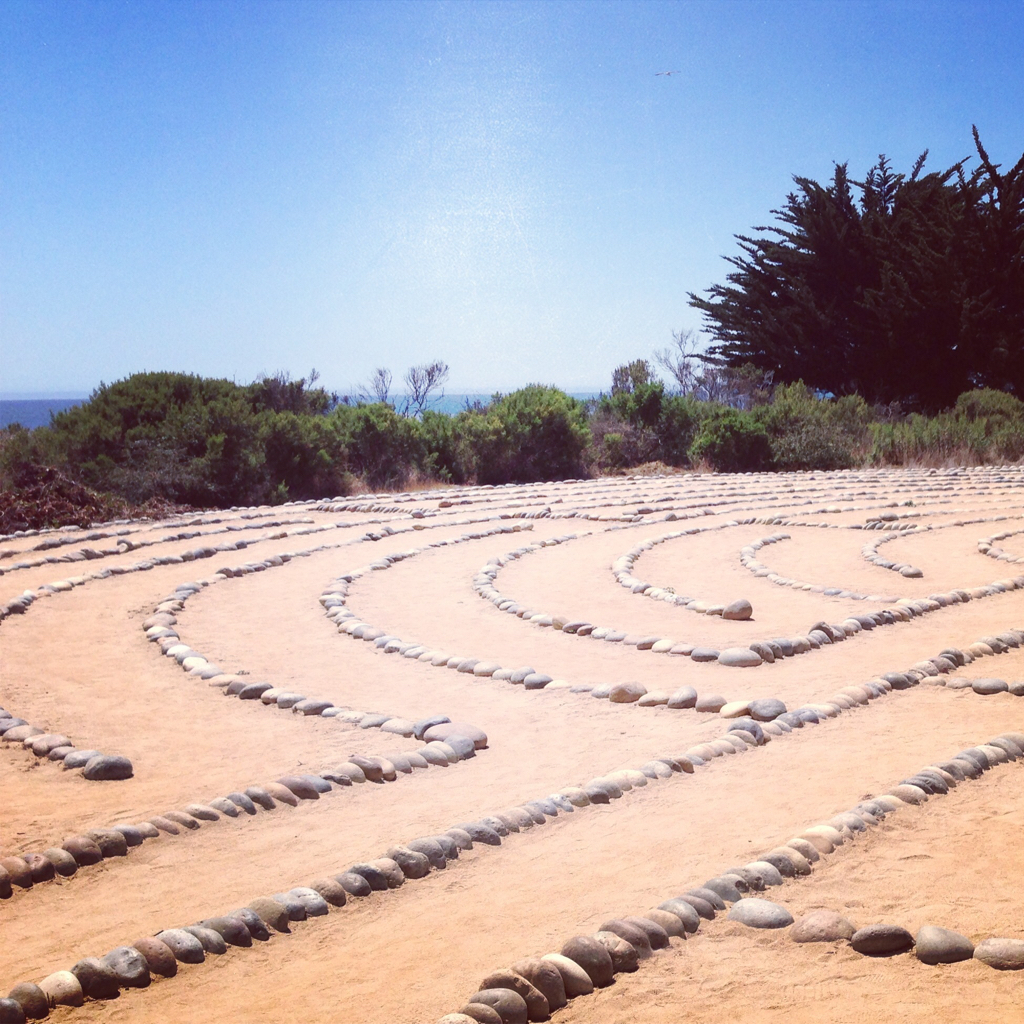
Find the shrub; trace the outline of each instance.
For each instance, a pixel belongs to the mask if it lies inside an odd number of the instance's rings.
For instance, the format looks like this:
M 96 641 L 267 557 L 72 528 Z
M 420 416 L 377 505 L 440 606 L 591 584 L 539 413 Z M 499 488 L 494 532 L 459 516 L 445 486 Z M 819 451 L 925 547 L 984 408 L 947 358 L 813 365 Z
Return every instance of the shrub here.
M 531 385 L 507 396 L 497 396 L 478 423 L 471 412 L 464 426 L 471 427 L 470 443 L 473 449 L 477 480 L 481 483 L 529 482 L 578 476 L 583 473 L 582 455 L 591 439 L 584 404 L 556 388 Z
M 717 411 L 705 421 L 690 448 L 689 457 L 692 463 L 706 462 L 716 470 L 726 472 L 762 471 L 772 468 L 772 456 L 770 439 L 764 427 L 751 413 L 728 409 Z

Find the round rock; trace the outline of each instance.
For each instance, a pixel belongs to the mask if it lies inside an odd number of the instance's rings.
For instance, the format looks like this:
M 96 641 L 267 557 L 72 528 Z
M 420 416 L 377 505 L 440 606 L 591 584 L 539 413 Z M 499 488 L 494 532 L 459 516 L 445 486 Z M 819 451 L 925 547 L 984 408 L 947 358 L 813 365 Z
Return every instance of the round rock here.
M 905 952 L 914 946 L 914 938 L 907 930 L 899 926 L 884 924 L 877 924 L 864 927 L 855 932 L 851 938 L 851 944 L 855 951 L 864 955 L 877 956 L 887 956 Z
M 46 997 L 49 1007 L 54 1007 L 60 1005 L 81 1006 L 84 998 L 82 987 L 77 977 L 69 971 L 63 970 L 54 973 L 48 976 L 39 983 L 39 987 Z
M 790 912 L 784 907 L 771 901 L 759 898 L 744 898 L 735 903 L 728 913 L 728 919 L 736 921 L 749 927 L 763 929 L 773 929 L 786 927 L 793 924 L 794 919 Z
M 920 928 L 915 938 L 915 953 L 919 960 L 927 964 L 952 963 L 970 959 L 974 956 L 974 944 L 964 936 L 954 931 L 936 926 L 925 925 Z
M 611 958 L 605 947 L 590 936 L 576 936 L 566 942 L 562 948 L 562 954 L 580 966 L 587 974 L 596 987 L 604 987 L 612 983 L 614 974 Z
M 105 755 L 101 754 L 90 759 L 85 765 L 83 773 L 84 778 L 91 781 L 108 781 L 123 780 L 131 778 L 133 774 L 132 762 L 126 757 L 119 755 Z
M 816 910 L 796 920 L 790 933 L 790 938 L 799 943 L 816 942 L 830 942 L 851 939 L 856 930 L 851 922 L 836 912 L 829 910 Z
M 177 961 L 171 948 L 162 940 L 153 936 L 147 936 L 136 940 L 133 944 L 134 948 L 144 957 L 151 973 L 166 977 L 173 977 L 177 972 Z
M 1024 969 L 1024 940 L 1008 938 L 989 938 L 979 942 L 974 951 L 974 958 L 993 968 L 1001 970 L 1019 970 Z

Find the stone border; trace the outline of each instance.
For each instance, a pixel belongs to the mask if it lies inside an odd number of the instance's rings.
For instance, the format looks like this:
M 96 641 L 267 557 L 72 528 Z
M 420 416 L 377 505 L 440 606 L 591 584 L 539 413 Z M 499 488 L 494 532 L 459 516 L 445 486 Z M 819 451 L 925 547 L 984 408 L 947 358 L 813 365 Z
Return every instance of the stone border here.
M 732 903 L 728 918 L 755 929 L 780 929 L 794 924 L 793 916 L 781 904 L 744 895 L 812 874 L 812 864 L 906 805 L 923 805 L 931 795 L 943 795 L 963 781 L 977 778 L 990 768 L 1024 756 L 1024 733 L 1008 733 L 923 769 L 884 794 L 866 800 L 754 859 L 743 867 L 729 870 L 641 915 L 610 919 L 595 936 L 578 936 L 566 942 L 561 951 L 523 960 L 487 976 L 462 1010 L 442 1017 L 438 1024 L 473 1024 L 493 1020 L 479 1005 L 505 1010 L 500 1019 L 544 1020 L 571 999 L 611 984 L 615 973 L 636 971 L 642 958 L 657 949 L 670 948 L 673 936 L 682 940 L 699 929 L 702 919 L 712 920 Z M 915 945 L 912 937 L 901 928 L 874 925 L 848 935 L 855 950 L 869 956 L 904 951 Z M 1015 956 L 1017 968 L 1024 968 L 1024 941 L 1011 950 L 993 945 L 1013 940 L 991 940 L 979 960 L 1004 970 Z M 556 974 L 542 968 L 545 963 L 555 966 Z M 887 940 L 899 944 L 883 948 Z

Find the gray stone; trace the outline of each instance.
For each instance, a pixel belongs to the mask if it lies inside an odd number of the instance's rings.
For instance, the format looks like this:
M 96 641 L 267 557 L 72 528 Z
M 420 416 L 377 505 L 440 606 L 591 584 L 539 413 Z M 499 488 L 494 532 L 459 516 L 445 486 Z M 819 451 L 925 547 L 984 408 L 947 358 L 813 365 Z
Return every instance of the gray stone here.
M 750 717 L 758 722 L 765 722 L 772 721 L 782 714 L 786 713 L 787 709 L 785 703 L 780 700 L 772 698 L 764 698 L 751 701 L 749 705 Z
M 481 1004 L 493 1008 L 498 1014 L 502 1024 L 527 1024 L 529 1019 L 527 1005 L 524 999 L 518 993 L 506 988 L 481 990 L 469 998 L 467 1007 Z
M 836 912 L 829 910 L 816 910 L 798 919 L 793 926 L 790 936 L 794 941 L 802 943 L 811 942 L 830 942 L 851 939 L 856 930 L 851 922 Z
M 667 706 L 672 709 L 680 709 L 693 708 L 697 700 L 697 692 L 692 686 L 683 686 L 672 694 L 668 701 Z
M 101 960 L 112 969 L 120 986 L 127 988 L 146 988 L 150 983 L 150 971 L 147 960 L 140 951 L 132 947 L 121 946 L 116 948 L 105 955 Z
M 724 696 L 718 695 L 707 695 L 698 698 L 694 706 L 696 711 L 704 713 L 717 713 L 727 702 Z
M 660 903 L 658 909 L 673 914 L 679 918 L 685 931 L 692 933 L 698 930 L 700 919 L 700 915 L 691 903 L 681 899 L 670 899 Z
M 85 765 L 83 773 L 84 778 L 91 781 L 101 781 L 124 780 L 132 777 L 133 773 L 132 762 L 126 757 L 118 755 L 99 755 L 90 759 Z
M 971 684 L 973 691 L 980 695 L 991 695 L 1003 692 L 1007 692 L 1008 686 L 1004 680 L 998 679 L 976 679 Z
M 205 959 L 205 953 L 202 944 L 197 937 L 182 929 L 175 928 L 159 932 L 156 937 L 166 944 L 171 950 L 178 961 L 191 964 L 202 963 Z
M 718 657 L 718 663 L 730 667 L 759 667 L 763 662 L 761 655 L 749 648 L 735 647 L 723 650 Z
M 562 946 L 562 955 L 577 963 L 587 974 L 596 987 L 604 987 L 611 984 L 615 978 L 610 955 L 603 945 L 589 936 L 575 936 Z
M 1003 970 L 1019 970 L 1024 969 L 1024 940 L 1018 939 L 993 937 L 986 939 L 977 944 L 974 951 L 974 958 L 996 969 Z
M 915 939 L 915 952 L 919 960 L 927 964 L 952 963 L 970 959 L 974 954 L 974 944 L 964 936 L 954 931 L 936 926 L 925 925 L 920 928 Z
M 74 965 L 71 970 L 81 985 L 83 993 L 86 997 L 98 999 L 117 997 L 121 986 L 117 975 L 112 967 L 101 960 L 96 958 L 85 958 Z
M 608 698 L 611 703 L 630 703 L 634 702 L 647 693 L 647 688 L 641 684 L 636 682 L 628 682 L 612 685 Z
M 763 929 L 772 929 L 786 927 L 792 924 L 794 920 L 790 912 L 784 907 L 765 899 L 748 897 L 741 899 L 733 905 L 727 916 L 729 920 L 734 920 L 749 927 Z
M 725 607 L 722 612 L 722 619 L 744 621 L 751 618 L 753 610 L 751 603 L 745 599 L 739 599 L 732 602 Z
M 896 925 L 876 924 L 858 929 L 851 938 L 851 944 L 855 951 L 864 955 L 879 956 L 887 956 L 905 952 L 914 946 L 914 937 L 905 929 Z
M 606 948 L 611 958 L 614 973 L 630 973 L 636 971 L 639 965 L 638 950 L 629 942 L 616 933 L 608 931 L 600 930 L 594 934 L 593 938 Z

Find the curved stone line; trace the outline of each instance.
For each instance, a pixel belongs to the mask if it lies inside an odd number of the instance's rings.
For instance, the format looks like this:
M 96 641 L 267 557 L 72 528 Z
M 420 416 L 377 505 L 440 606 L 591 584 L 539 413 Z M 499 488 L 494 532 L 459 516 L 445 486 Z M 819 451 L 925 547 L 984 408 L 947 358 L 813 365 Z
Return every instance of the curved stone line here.
M 905 806 L 923 804 L 932 795 L 942 795 L 965 780 L 978 778 L 986 770 L 1024 756 L 1024 733 L 1006 733 L 989 743 L 962 752 L 948 761 L 931 765 L 881 796 L 869 799 L 788 841 L 739 868 L 730 869 L 679 896 L 671 897 L 643 915 L 609 919 L 596 936 L 577 936 L 564 944 L 560 952 L 522 960 L 514 966 L 489 974 L 461 1012 L 445 1015 L 437 1024 L 473 1024 L 480 1019 L 479 1005 L 514 1008 L 520 1019 L 543 1020 L 570 1000 L 611 983 L 616 972 L 637 970 L 641 957 L 655 949 L 670 949 L 672 937 L 682 940 L 699 929 L 702 919 L 712 920 L 732 903 L 728 918 L 750 927 L 779 929 L 793 924 L 793 916 L 780 904 L 744 895 L 812 874 L 812 865 L 857 834 L 877 826 L 885 816 Z M 552 984 L 556 1006 L 530 980 L 542 978 L 544 962 L 555 965 L 562 985 Z
M 691 708 L 730 715 L 743 714 L 744 702 L 729 702 L 717 695 L 702 706 L 693 687 L 686 687 L 674 694 L 650 694 L 641 683 L 574 686 L 528 667 L 509 669 L 491 661 L 453 656 L 422 643 L 404 640 L 362 620 L 346 607 L 350 584 L 367 570 L 339 577 L 336 585 L 320 597 L 340 632 L 374 643 L 386 653 L 396 653 L 436 667 L 446 667 L 481 678 L 487 677 L 523 684 L 525 689 L 567 689 L 620 703 L 637 702 L 639 706 L 666 705 L 671 708 Z M 775 640 L 763 643 L 760 657 L 775 659 L 774 648 L 778 647 L 780 657 L 843 641 L 849 636 L 889 621 L 907 621 L 918 613 L 918 602 L 897 609 L 846 620 L 844 624 L 832 626 L 823 622 L 817 624 L 799 647 L 789 640 L 785 649 Z M 989 637 L 975 643 L 967 653 L 957 650 L 954 655 L 917 663 L 903 675 L 903 686 L 912 685 L 922 678 L 948 672 L 985 654 L 1000 653 L 1024 641 L 1024 633 L 1009 631 L 1002 637 Z M 474 587 L 497 606 L 526 618 L 528 610 L 520 608 L 489 585 L 503 565 L 525 554 L 592 534 L 584 533 L 546 539 L 491 559 L 474 578 Z M 551 626 L 571 635 L 590 626 L 538 613 L 529 615 L 538 627 Z M 656 650 L 658 643 L 668 643 L 650 638 L 637 640 L 642 649 Z M 391 562 L 374 564 L 368 569 L 384 569 L 409 556 L 405 554 Z M 780 700 L 775 715 L 786 709 Z M 672 649 L 661 647 L 666 654 Z
M 565 800 L 574 807 L 618 797 L 626 783 L 646 785 L 646 779 L 671 777 L 674 772 L 686 771 L 705 763 L 702 752 L 710 757 L 739 752 L 768 741 L 768 735 L 778 735 L 792 728 L 782 718 L 761 725 L 751 722 L 734 722 L 723 739 L 691 749 L 684 757 L 656 759 L 644 765 L 639 774 L 644 777 L 644 782 L 628 771 L 592 780 L 584 790 L 570 789 L 541 801 L 528 802 L 522 809 L 535 823 L 542 823 L 554 808 L 554 817 L 560 812 L 570 813 L 561 801 Z M 388 850 L 390 865 L 382 861 L 367 865 L 357 865 L 353 870 L 339 874 L 334 880 L 341 886 L 342 875 L 358 874 L 370 886 L 372 879 L 390 874 L 388 885 L 401 883 L 405 877 L 421 877 L 431 869 L 429 857 L 415 849 L 417 843 L 423 849 L 423 840 Z M 492 818 L 512 831 L 525 827 L 525 818 L 512 814 L 511 827 L 503 815 L 467 824 L 470 830 L 456 826 L 445 833 L 456 845 L 471 848 L 474 840 L 500 846 L 502 835 L 485 822 Z M 869 685 L 859 688 L 857 703 L 866 703 L 892 686 L 882 679 L 878 688 Z M 331 892 L 343 904 L 346 898 L 345 893 L 329 884 L 331 880 L 322 880 L 311 887 L 316 892 Z M 809 717 L 798 720 L 798 725 L 815 724 L 820 720 L 812 710 Z M 264 898 L 251 904 L 266 910 L 268 905 Z M 837 704 L 832 706 L 836 715 L 846 708 Z M 905 801 L 912 784 L 901 795 Z M 425 840 L 428 844 L 436 842 L 439 836 Z M 1024 637 L 1024 632 L 1018 631 L 1018 644 Z M 280 921 L 281 907 L 275 913 Z M 349 879 L 350 887 L 358 884 Z M 437 852 L 427 845 L 428 852 Z M 847 698 L 853 707 L 853 697 Z
M 41 854 L 32 852 L 0 858 L 0 900 L 11 898 L 12 889 L 27 890 L 40 883 L 74 875 L 79 869 L 111 859 L 125 856 L 148 839 L 172 837 L 199 829 L 203 823 L 257 814 L 259 808 L 269 812 L 279 804 L 297 806 L 301 800 L 318 800 L 322 794 L 368 781 L 377 783 L 394 782 L 400 775 L 434 766 L 448 767 L 475 755 L 476 745 L 471 741 L 451 743 L 431 739 L 417 750 L 380 755 L 349 755 L 352 759 L 322 773 L 288 775 L 262 785 L 251 785 L 227 795 L 206 801 L 196 801 L 179 810 L 168 811 L 135 824 L 121 823 L 106 829 L 93 829 L 65 840 L 60 847 L 51 847 Z M 420 723 L 420 739 L 436 718 Z
M 48 733 L 43 729 L 15 716 L 4 708 L 0 708 L 0 741 L 13 747 L 20 746 L 28 750 L 38 758 L 53 762 L 61 762 L 65 768 L 82 770 L 85 778 L 91 781 L 119 781 L 132 777 L 133 768 L 129 759 L 119 755 L 108 755 L 94 749 L 81 750 L 75 747 L 67 735 L 56 733 Z
M 1024 533 L 1024 529 L 999 533 L 983 539 L 978 542 L 978 551 L 994 559 L 1017 564 L 1024 563 L 1024 556 L 1015 556 L 1006 552 L 1000 547 L 996 546 L 995 542 L 1007 539 Z

